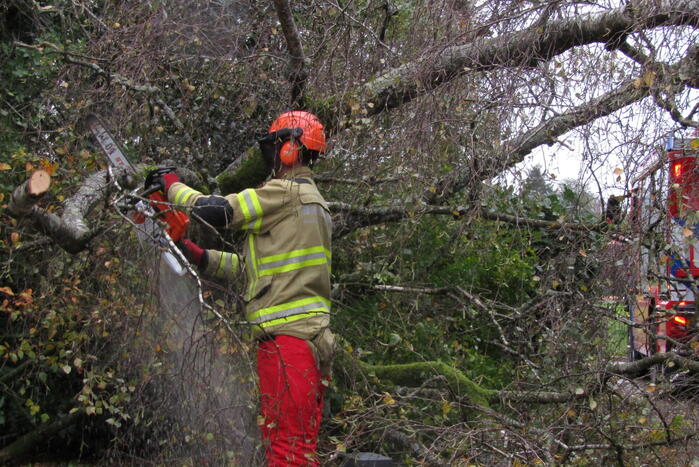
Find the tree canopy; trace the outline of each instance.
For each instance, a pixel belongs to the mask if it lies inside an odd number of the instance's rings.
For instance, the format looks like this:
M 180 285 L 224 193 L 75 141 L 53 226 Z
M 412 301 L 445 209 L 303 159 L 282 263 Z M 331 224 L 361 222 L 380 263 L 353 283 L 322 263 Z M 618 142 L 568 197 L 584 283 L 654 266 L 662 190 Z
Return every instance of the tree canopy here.
M 496 1 L 322 0 L 307 2 L 239 0 L 124 0 L 9 0 L 0 5 L 0 198 L 2 213 L 0 312 L 0 461 L 16 462 L 30 458 L 166 461 L 207 458 L 215 463 L 257 463 L 254 372 L 237 289 L 191 276 L 172 279 L 157 261 L 159 252 L 140 246 L 113 181 L 122 177 L 111 170 L 84 122 L 90 112 L 102 116 L 140 171 L 174 165 L 187 183 L 206 193 L 228 194 L 263 182 L 266 175 L 256 142 L 279 112 L 302 108 L 318 115 L 328 131 L 329 151 L 314 168 L 317 181 L 333 212 L 333 329 L 341 338 L 325 415 L 319 455 L 325 465 L 339 465 L 351 452 L 377 451 L 412 465 L 656 463 L 665 456 L 678 456 L 696 433 L 694 419 L 655 400 L 662 390 L 638 388 L 634 378 L 657 363 L 694 373 L 693 349 L 624 364 L 627 317 L 623 298 L 634 294 L 637 263 L 617 239 L 633 237 L 624 225 L 606 225 L 602 208 L 608 192 L 629 193 L 632 179 L 655 162 L 669 132 L 699 127 L 699 2 L 695 0 Z M 556 188 L 526 162 L 541 150 L 551 159 L 571 153 L 581 168 L 581 180 Z M 240 237 L 193 222 L 189 234 L 204 246 L 239 250 Z M 50 191 L 41 197 L 27 196 L 25 181 L 40 169 L 51 176 Z M 521 191 L 510 182 L 523 177 Z

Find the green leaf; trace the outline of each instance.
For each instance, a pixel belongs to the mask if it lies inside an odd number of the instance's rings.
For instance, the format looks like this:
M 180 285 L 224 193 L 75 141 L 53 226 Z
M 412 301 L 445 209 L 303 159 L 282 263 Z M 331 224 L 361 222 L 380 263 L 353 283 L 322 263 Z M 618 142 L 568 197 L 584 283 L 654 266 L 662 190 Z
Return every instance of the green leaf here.
M 401 342 L 402 340 L 401 336 L 395 333 L 391 333 L 389 336 L 389 340 L 388 345 L 390 346 L 394 346 Z

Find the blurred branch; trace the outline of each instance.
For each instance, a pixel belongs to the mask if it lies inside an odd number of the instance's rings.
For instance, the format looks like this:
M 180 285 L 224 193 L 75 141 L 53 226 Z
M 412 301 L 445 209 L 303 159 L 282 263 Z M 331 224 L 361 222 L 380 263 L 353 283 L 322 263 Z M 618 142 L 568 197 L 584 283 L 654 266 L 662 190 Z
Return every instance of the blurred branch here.
M 308 73 L 306 69 L 306 60 L 301 39 L 295 24 L 289 2 L 288 0 L 273 0 L 277 15 L 280 22 L 290 56 L 289 65 L 289 79 L 292 85 L 291 96 L 291 107 L 297 107 L 302 101 Z
M 18 376 L 31 364 L 31 360 L 26 360 L 16 367 L 10 369 L 6 372 L 0 374 L 0 383 L 14 379 Z
M 611 444 L 591 444 L 573 445 L 569 446 L 559 441 L 557 441 L 565 450 L 570 451 L 593 450 L 613 450 L 620 448 L 625 451 L 631 451 L 645 449 L 652 447 L 667 446 L 697 438 L 697 433 L 691 433 L 682 436 L 676 437 L 671 440 L 654 441 L 650 442 L 631 445 L 616 446 Z
M 339 202 L 330 202 L 329 206 L 331 211 L 342 215 L 342 219 L 336 223 L 334 237 L 341 237 L 357 229 L 372 225 L 394 222 L 407 218 L 422 215 L 449 215 L 457 219 L 470 210 L 467 206 L 458 206 L 454 207 L 433 205 L 418 205 L 413 209 L 403 205 L 372 207 L 357 206 Z M 524 225 L 536 228 L 555 230 L 563 229 L 582 232 L 601 231 L 604 225 L 599 223 L 588 224 L 584 223 L 549 221 L 527 218 L 504 214 L 495 213 L 490 211 L 479 212 L 480 217 L 490 220 L 513 224 L 519 226 Z
M 402 181 L 403 179 L 399 177 L 393 177 L 379 178 L 370 175 L 357 179 L 339 178 L 320 173 L 313 176 L 315 182 L 326 183 L 350 185 L 360 185 L 375 186 L 380 184 L 398 182 Z
M 387 429 L 384 434 L 386 438 L 393 442 L 406 447 L 416 457 L 422 459 L 421 464 L 427 466 L 435 466 L 444 465 L 443 461 L 431 453 L 428 448 L 417 442 L 414 434 L 408 434 L 395 429 Z
M 618 362 L 610 363 L 607 367 L 606 371 L 615 374 L 622 374 L 628 376 L 637 376 L 643 374 L 655 365 L 664 364 L 672 362 L 680 368 L 684 368 L 693 373 L 699 373 L 699 361 L 693 360 L 679 355 L 673 352 L 658 353 L 640 360 L 628 363 Z

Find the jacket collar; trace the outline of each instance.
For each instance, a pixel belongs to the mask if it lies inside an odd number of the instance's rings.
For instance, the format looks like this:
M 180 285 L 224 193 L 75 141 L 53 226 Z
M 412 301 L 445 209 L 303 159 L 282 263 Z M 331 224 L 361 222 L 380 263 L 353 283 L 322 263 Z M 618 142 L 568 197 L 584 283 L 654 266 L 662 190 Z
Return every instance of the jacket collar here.
M 283 180 L 293 180 L 297 178 L 305 178 L 312 179 L 312 172 L 310 168 L 306 166 L 300 166 L 292 169 L 285 173 L 281 178 Z

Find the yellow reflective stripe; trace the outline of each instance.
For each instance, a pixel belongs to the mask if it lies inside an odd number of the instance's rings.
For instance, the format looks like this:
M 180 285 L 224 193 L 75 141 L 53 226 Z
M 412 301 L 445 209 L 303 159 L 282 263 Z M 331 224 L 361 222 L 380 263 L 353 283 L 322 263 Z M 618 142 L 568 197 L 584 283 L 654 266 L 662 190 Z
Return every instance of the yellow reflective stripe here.
M 259 274 L 260 277 L 282 273 L 300 269 L 307 267 L 320 265 L 327 264 L 327 259 L 323 258 L 319 258 L 317 259 L 309 260 L 301 262 L 278 267 L 270 269 L 261 270 Z
M 330 250 L 322 246 L 313 247 L 302 249 L 293 250 L 288 252 L 267 256 L 260 258 L 260 264 L 270 263 L 294 257 L 297 257 L 314 253 L 324 252 L 329 257 L 331 253 Z
M 301 319 L 306 318 L 317 315 L 327 313 L 325 312 L 311 312 L 307 313 L 304 313 L 272 320 L 257 324 L 258 327 L 262 328 L 266 328 L 281 324 L 289 323 Z
M 248 294 L 251 298 L 255 291 L 257 283 L 258 278 L 257 265 L 257 261 L 255 251 L 254 238 L 254 234 L 248 234 L 248 255 L 250 266 L 250 270 L 248 274 Z
M 261 226 L 263 214 L 262 208 L 260 204 L 259 199 L 255 191 L 251 189 L 247 189 L 237 194 L 237 199 L 246 223 L 242 227 L 243 230 L 248 230 L 259 231 Z
M 226 277 L 233 277 L 238 269 L 238 256 L 233 253 L 224 252 L 220 256 L 220 258 L 216 269 L 214 273 L 214 277 L 222 278 Z
M 320 296 L 315 296 L 269 307 L 258 310 L 249 314 L 247 318 L 250 323 L 255 324 L 259 324 L 292 316 L 313 311 L 329 313 L 330 309 L 330 301 Z
M 173 203 L 175 204 L 186 205 L 188 201 L 192 196 L 197 194 L 201 194 L 201 193 L 193 189 L 186 186 L 183 186 L 176 188 L 175 196 L 173 198 Z
M 239 204 L 246 223 L 249 223 L 251 219 L 251 213 L 250 213 L 247 201 L 242 192 L 236 195 Z
M 255 191 L 251 190 L 250 189 L 249 193 L 252 199 L 253 204 L 257 215 L 257 219 L 254 225 L 254 231 L 259 231 L 261 227 L 262 222 L 263 212 L 259 199 Z
M 310 266 L 328 264 L 331 258 L 331 254 L 330 250 L 322 246 L 306 248 L 260 258 L 259 265 L 259 275 L 262 276 L 275 274 L 299 269 Z

